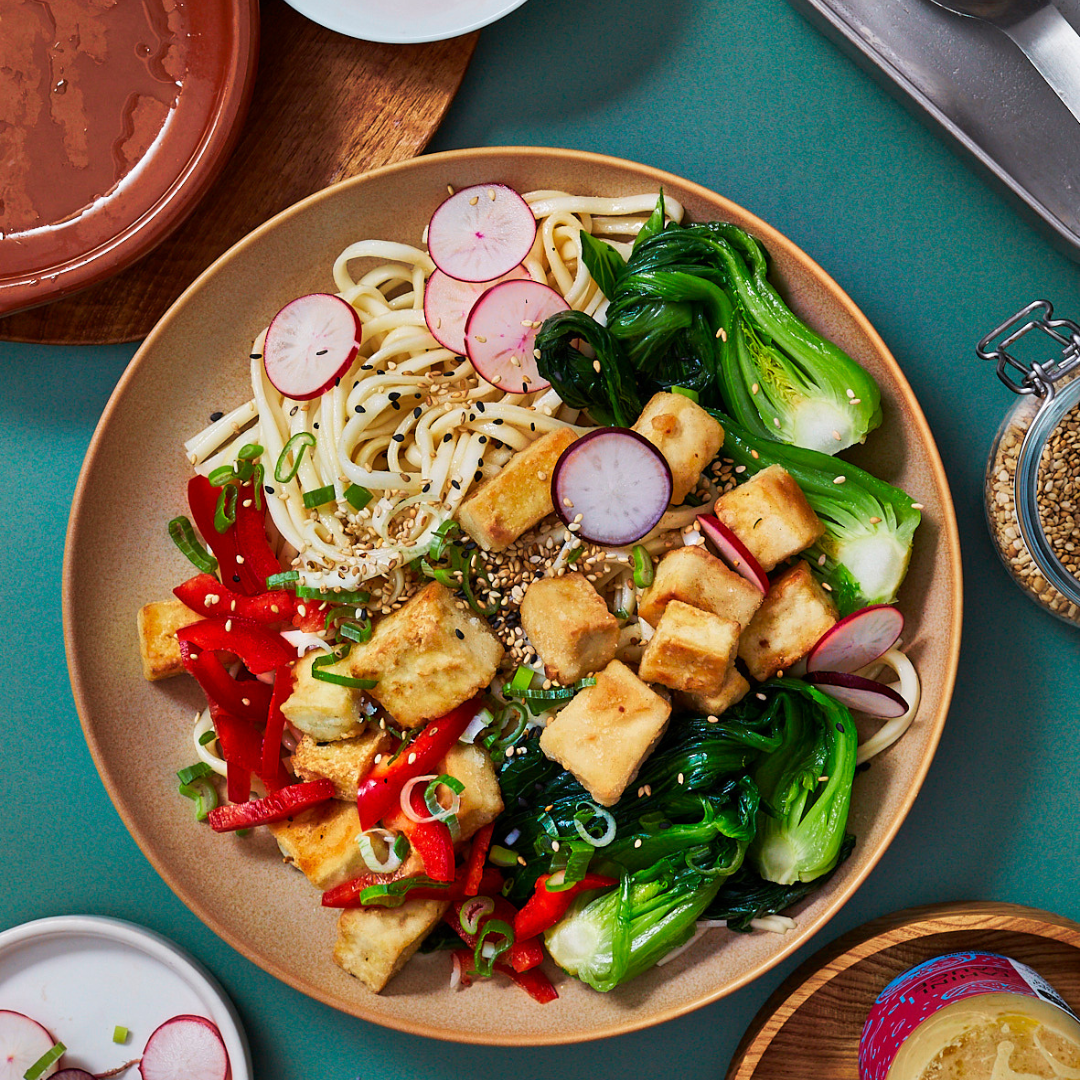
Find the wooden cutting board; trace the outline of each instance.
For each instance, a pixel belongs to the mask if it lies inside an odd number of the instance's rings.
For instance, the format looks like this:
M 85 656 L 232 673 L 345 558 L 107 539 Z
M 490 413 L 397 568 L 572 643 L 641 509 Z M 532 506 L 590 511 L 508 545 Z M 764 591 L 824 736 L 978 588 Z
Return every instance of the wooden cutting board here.
M 171 237 L 119 275 L 68 298 L 0 319 L 0 339 L 51 344 L 102 344 L 142 339 L 189 283 L 217 257 L 262 222 L 302 198 L 339 180 L 419 154 L 431 138 L 458 88 L 479 37 L 478 32 L 442 42 L 407 45 L 378 44 L 349 38 L 316 25 L 279 0 L 262 0 L 259 70 L 248 116 L 238 146 L 210 192 Z
M 844 935 L 812 956 L 779 987 L 750 1024 L 726 1073 L 726 1080 L 858 1080 L 858 1044 L 866 1015 L 881 990 L 899 974 L 922 962 L 947 953 L 971 950 L 998 952 L 1026 964 L 1047 979 L 1073 1009 L 1080 1012 L 1080 924 L 1047 912 L 1008 903 L 972 902 L 937 905 L 906 910 L 871 922 Z

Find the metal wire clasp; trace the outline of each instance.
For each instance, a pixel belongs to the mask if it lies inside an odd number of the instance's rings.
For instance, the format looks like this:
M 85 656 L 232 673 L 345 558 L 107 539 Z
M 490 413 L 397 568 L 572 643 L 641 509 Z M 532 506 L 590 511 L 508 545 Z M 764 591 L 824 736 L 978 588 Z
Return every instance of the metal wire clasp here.
M 976 347 L 976 353 L 982 359 L 995 362 L 998 376 L 1014 393 L 1049 398 L 1053 396 L 1055 382 L 1080 366 L 1080 325 L 1066 319 L 1054 319 L 1052 305 L 1046 300 L 1036 300 L 1029 304 L 980 340 Z M 1008 349 L 1032 330 L 1042 330 L 1060 349 L 1060 355 L 1042 363 L 1035 362 L 1028 367 L 1009 353 Z M 1010 372 L 1015 372 L 1019 379 L 1010 376 Z

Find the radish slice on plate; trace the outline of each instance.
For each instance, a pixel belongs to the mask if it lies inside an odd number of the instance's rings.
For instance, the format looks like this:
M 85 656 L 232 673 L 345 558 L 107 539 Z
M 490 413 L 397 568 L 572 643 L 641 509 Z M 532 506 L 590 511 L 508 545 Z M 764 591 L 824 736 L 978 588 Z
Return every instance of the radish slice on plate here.
M 56 1041 L 43 1026 L 23 1014 L 8 1010 L 0 1010 L 0 1080 L 22 1080 L 26 1072 L 56 1045 Z M 54 1063 L 40 1074 L 41 1078 L 52 1077 L 58 1070 L 58 1063 Z
M 503 281 L 526 279 L 531 276 L 523 266 L 518 266 L 493 282 L 468 282 L 460 281 L 438 270 L 431 275 L 425 288 L 424 305 L 425 318 L 430 331 L 439 343 L 459 355 L 466 355 L 465 325 L 472 308 L 481 295 L 494 285 Z
M 143 1080 L 227 1080 L 229 1072 L 229 1059 L 224 1043 L 216 1026 L 205 1018 L 192 1015 L 182 1015 L 169 1019 L 154 1031 L 147 1042 L 139 1067 Z
M 870 679 L 848 673 L 818 671 L 806 674 L 805 681 L 852 709 L 870 716 L 887 719 L 903 716 L 910 708 L 902 696 L 890 687 Z
M 552 493 L 554 507 L 560 518 L 584 540 L 608 546 L 623 546 L 638 541 L 655 527 L 667 509 L 672 495 L 672 480 L 669 466 L 659 450 L 638 433 L 626 428 L 603 428 L 589 433 L 570 445 L 560 457 L 553 472 Z
M 769 579 L 756 559 L 732 530 L 713 515 L 704 514 L 698 516 L 702 534 L 708 543 L 728 566 L 753 584 L 763 593 L 768 593 Z
M 466 352 L 477 373 L 488 382 L 509 393 L 528 393 L 547 388 L 550 384 L 539 376 L 534 355 L 534 342 L 538 329 L 550 315 L 569 310 L 569 306 L 556 290 L 530 279 L 505 281 L 490 288 L 476 302 L 468 318 L 465 331 Z
M 442 272 L 461 281 L 478 282 L 491 281 L 506 274 L 525 259 L 533 245 L 537 224 L 531 209 L 516 191 L 503 184 L 483 184 L 462 189 L 448 198 L 436 210 L 428 223 L 427 241 L 430 257 Z
M 278 391 L 292 400 L 308 400 L 325 392 L 348 370 L 356 356 L 361 338 L 361 323 L 354 308 L 341 298 L 327 293 L 311 293 L 289 302 L 274 317 L 266 333 L 264 344 L 264 363 L 267 376 Z
M 78 1068 L 68 1068 L 56 1073 L 52 1075 L 51 1080 L 96 1080 L 94 1074 Z
M 840 620 L 820 638 L 807 656 L 807 671 L 828 671 L 853 673 L 887 652 L 898 640 L 903 630 L 904 618 L 898 609 L 889 605 L 874 605 L 858 611 Z

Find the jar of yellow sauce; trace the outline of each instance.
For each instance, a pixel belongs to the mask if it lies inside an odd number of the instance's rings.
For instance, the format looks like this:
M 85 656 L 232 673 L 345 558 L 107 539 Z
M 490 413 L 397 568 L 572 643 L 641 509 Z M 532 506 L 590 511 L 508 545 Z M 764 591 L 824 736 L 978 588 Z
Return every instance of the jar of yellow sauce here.
M 1026 965 L 996 953 L 964 952 L 939 957 L 914 967 L 886 986 L 870 1009 L 859 1047 L 859 1080 L 1080 1080 L 1080 1020 L 1047 981 Z

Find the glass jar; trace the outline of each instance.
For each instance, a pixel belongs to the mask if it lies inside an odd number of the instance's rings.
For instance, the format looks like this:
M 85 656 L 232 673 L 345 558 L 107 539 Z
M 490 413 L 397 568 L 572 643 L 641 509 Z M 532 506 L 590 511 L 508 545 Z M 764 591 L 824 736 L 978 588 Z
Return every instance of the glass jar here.
M 1055 319 L 1049 302 L 1036 300 L 982 339 L 975 349 L 979 357 L 995 362 L 999 378 L 1018 396 L 994 439 L 985 480 L 985 504 L 990 534 L 1006 569 L 1028 596 L 1057 617 L 1080 626 L 1080 325 L 1065 319 Z M 1026 364 L 1016 357 L 1017 344 L 1029 334 L 1034 335 L 1024 345 L 1044 344 L 1035 334 L 1046 335 L 1056 353 L 1050 359 Z

